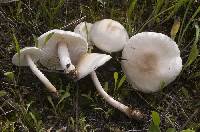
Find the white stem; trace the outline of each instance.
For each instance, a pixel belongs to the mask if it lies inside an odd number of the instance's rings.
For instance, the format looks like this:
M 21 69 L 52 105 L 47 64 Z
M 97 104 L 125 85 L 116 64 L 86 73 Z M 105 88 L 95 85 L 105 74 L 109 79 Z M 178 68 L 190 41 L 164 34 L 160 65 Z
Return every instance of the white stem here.
M 64 72 L 68 73 L 73 70 L 75 70 L 75 66 L 71 63 L 71 61 L 68 50 L 66 43 L 62 42 L 59 42 L 58 45 L 58 56 L 60 61 L 61 67 L 66 71 Z
M 91 74 L 91 77 L 94 83 L 97 90 L 100 94 L 106 101 L 107 102 L 114 107 L 124 113 L 129 117 L 140 119 L 143 118 L 143 114 L 140 111 L 130 108 L 127 106 L 119 102 L 114 99 L 109 95 L 105 92 L 100 83 L 94 70 Z
M 27 55 L 25 56 L 28 64 L 33 73 L 40 79 L 43 84 L 47 87 L 49 91 L 56 94 L 57 96 L 57 90 L 56 89 L 51 83 L 45 76 L 37 67 L 34 63 L 30 55 Z

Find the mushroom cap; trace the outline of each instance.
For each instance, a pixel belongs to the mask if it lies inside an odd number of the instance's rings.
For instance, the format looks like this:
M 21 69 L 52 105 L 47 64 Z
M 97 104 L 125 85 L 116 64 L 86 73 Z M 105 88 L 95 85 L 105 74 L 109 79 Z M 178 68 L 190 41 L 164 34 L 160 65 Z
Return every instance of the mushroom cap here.
M 79 34 L 85 38 L 86 40 L 91 41 L 90 35 L 89 34 L 91 30 L 93 24 L 92 23 L 82 22 L 76 26 L 74 30 L 74 32 Z M 88 44 L 91 45 L 90 41 Z
M 107 53 L 116 52 L 122 50 L 127 43 L 127 42 L 129 38 L 128 34 L 125 28 L 118 22 L 111 19 L 104 19 L 100 21 L 94 23 L 91 29 L 90 35 L 92 40 L 93 41 L 95 46 L 104 51 L 109 52 Z
M 165 86 L 175 80 L 179 73 L 181 72 L 182 68 L 182 60 L 180 56 L 180 51 L 176 43 L 172 39 L 165 35 L 160 33 L 150 32 L 142 32 L 132 36 L 123 50 L 122 55 L 123 60 L 122 61 L 122 68 L 126 75 L 128 80 L 132 85 L 134 88 L 147 93 L 151 92 L 155 92 L 159 90 L 161 87 L 161 83 L 163 83 L 164 81 Z
M 45 33 L 38 38 L 38 47 L 45 51 L 45 55 L 44 56 L 40 61 L 41 64 L 50 69 L 62 70 L 58 57 L 58 53 L 57 44 L 58 43 L 62 41 L 63 43 L 63 41 L 67 44 L 68 50 L 70 57 L 71 60 L 74 65 L 78 62 L 78 60 L 82 54 L 84 54 L 87 52 L 88 44 L 84 38 L 79 34 L 69 31 L 65 31 L 57 29 L 53 29 L 55 30 L 51 30 Z M 45 43 L 46 40 L 50 35 L 50 39 Z
M 25 56 L 28 55 L 30 55 L 33 61 L 33 62 L 37 62 L 38 60 L 42 58 L 42 57 L 45 53 L 40 49 L 35 47 L 26 47 L 22 49 L 21 49 L 19 54 L 17 53 L 13 56 L 12 61 L 12 63 L 18 66 L 28 66 L 28 64 Z
M 76 65 L 77 69 L 77 78 L 78 80 L 86 76 L 97 69 L 97 68 L 101 66 L 112 58 L 110 55 L 95 53 L 89 53 L 82 55 L 77 66 Z

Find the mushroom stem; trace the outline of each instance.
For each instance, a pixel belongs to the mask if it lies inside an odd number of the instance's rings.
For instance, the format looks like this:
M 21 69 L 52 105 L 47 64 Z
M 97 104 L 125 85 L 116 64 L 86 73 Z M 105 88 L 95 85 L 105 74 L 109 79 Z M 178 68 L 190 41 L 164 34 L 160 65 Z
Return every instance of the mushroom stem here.
M 72 63 L 70 58 L 68 49 L 66 43 L 63 42 L 59 42 L 58 45 L 58 56 L 60 61 L 61 67 L 66 71 L 64 72 L 69 73 L 71 71 L 75 70 L 75 67 Z
M 139 110 L 131 108 L 119 102 L 114 99 L 109 95 L 105 92 L 100 83 L 94 70 L 91 74 L 91 79 L 92 77 L 93 83 L 94 83 L 97 90 L 100 94 L 106 101 L 107 102 L 114 107 L 124 113 L 129 117 L 131 118 L 142 119 L 144 118 L 144 114 L 142 114 Z
M 32 71 L 41 81 L 48 89 L 49 91 L 56 94 L 57 96 L 58 94 L 56 89 L 51 83 L 45 76 L 37 67 L 34 63 L 30 55 L 25 55 L 27 62 L 29 66 Z

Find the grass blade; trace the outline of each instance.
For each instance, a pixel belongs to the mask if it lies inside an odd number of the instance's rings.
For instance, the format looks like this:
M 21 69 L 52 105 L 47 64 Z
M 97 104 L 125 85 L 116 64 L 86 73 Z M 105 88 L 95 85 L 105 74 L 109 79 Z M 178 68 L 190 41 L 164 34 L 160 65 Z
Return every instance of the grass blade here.
M 14 33 L 13 35 L 13 43 L 14 41 L 16 51 L 19 55 L 20 57 L 20 46 L 18 41 Z
M 200 72 L 197 72 L 193 74 L 188 78 L 191 79 L 192 79 L 200 77 Z
M 45 44 L 49 41 L 47 40 L 51 40 L 50 39 L 54 34 L 54 32 L 53 32 L 49 34 L 48 34 L 46 38 L 45 39 L 44 45 L 47 45 Z
M 52 14 L 53 18 L 54 18 L 54 17 L 58 12 L 64 4 L 65 0 L 60 0 L 57 6 L 53 9 L 53 14 L 52 12 L 53 16 Z
M 122 85 L 126 79 L 126 75 L 123 75 L 123 76 L 120 80 L 118 84 L 118 88 L 117 86 L 118 90 Z
M 195 60 L 198 56 L 199 52 L 197 45 L 197 43 L 199 39 L 199 34 L 200 30 L 198 24 L 195 24 L 196 34 L 195 40 L 192 46 L 189 56 L 184 68 L 185 68 L 191 65 Z
M 153 14 L 153 16 L 158 14 L 160 11 L 164 3 L 164 0 L 157 0 L 156 5 L 152 14 Z
M 115 84 L 115 89 L 117 87 L 118 77 L 118 72 L 114 72 L 114 76 Z
M 173 6 L 170 7 L 163 11 L 153 17 L 149 18 L 139 29 L 137 32 L 141 32 L 147 24 L 148 24 L 152 21 L 156 19 L 156 18 L 169 11 L 173 9 L 175 7 Z
M 186 18 L 188 11 L 190 8 L 193 1 L 194 0 L 190 0 L 187 6 L 186 10 L 184 14 L 184 16 L 182 20 L 182 23 L 180 29 L 178 40 L 178 44 L 180 44 L 179 41 L 180 43 L 180 39 L 183 28 Z
M 7 80 L 14 81 L 14 73 L 12 72 L 5 72 L 4 75 L 5 76 L 9 79 Z
M 192 16 L 187 24 L 184 29 L 182 34 L 181 35 L 179 43 L 179 45 L 182 41 L 182 39 L 189 26 L 194 19 L 200 12 L 200 5 L 198 8 Z
M 132 0 L 130 3 L 130 5 L 127 11 L 127 16 L 128 30 L 129 34 L 132 30 L 131 26 L 132 24 L 132 20 L 133 12 L 135 8 L 137 1 L 138 0 Z
M 133 11 L 135 8 L 135 6 L 137 2 L 137 0 L 132 0 L 128 9 L 127 14 L 128 18 L 131 18 L 131 16 L 133 12 Z
M 69 86 L 67 86 L 66 89 L 65 93 L 63 93 L 65 94 L 61 96 L 61 98 L 58 103 L 57 106 L 66 98 L 70 97 L 70 94 L 68 88 L 69 90 Z
M 2 97 L 6 95 L 8 93 L 4 90 L 1 90 L 0 93 L 0 97 Z
M 161 125 L 160 124 L 160 117 L 158 113 L 154 111 L 152 111 L 151 118 L 152 116 L 153 123 L 157 126 Z
M 168 20 L 173 16 L 174 16 L 174 13 L 175 15 L 177 11 L 183 6 L 187 4 L 189 0 L 178 0 L 175 5 L 172 11 L 168 16 L 162 23 L 166 22 Z
M 177 32 L 178 33 L 180 25 L 180 18 L 176 18 L 174 21 L 174 23 L 171 30 L 170 34 L 172 39 L 174 40 L 176 36 Z
M 49 102 L 53 108 L 55 113 L 56 113 L 56 108 L 51 97 L 52 96 L 47 96 L 47 98 Z

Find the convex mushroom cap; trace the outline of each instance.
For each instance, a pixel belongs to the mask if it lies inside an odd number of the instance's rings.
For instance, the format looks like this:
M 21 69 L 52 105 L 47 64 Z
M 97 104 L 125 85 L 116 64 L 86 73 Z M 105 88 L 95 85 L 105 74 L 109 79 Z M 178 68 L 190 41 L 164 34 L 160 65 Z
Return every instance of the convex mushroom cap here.
M 97 68 L 101 66 L 112 58 L 110 55 L 95 53 L 89 53 L 82 55 L 77 66 L 76 65 L 77 69 L 77 79 L 80 79 L 86 76 L 97 69 Z
M 12 63 L 18 66 L 29 66 L 32 71 L 41 81 L 46 86 L 50 92 L 51 92 L 55 95 L 57 96 L 58 94 L 56 89 L 51 83 L 45 76 L 37 67 L 35 64 L 38 60 L 42 58 L 45 53 L 42 50 L 35 47 L 27 47 L 22 49 L 21 48 L 20 53 L 16 53 L 13 57 L 12 59 Z
M 26 47 L 22 49 L 21 48 L 20 53 L 16 53 L 13 57 L 12 59 L 12 63 L 18 66 L 28 66 L 28 62 L 26 58 L 26 55 L 29 55 L 32 59 L 32 60 L 35 64 L 43 55 L 44 54 L 45 54 L 42 50 L 35 47 Z
M 135 35 L 131 37 L 127 44 L 124 48 L 122 54 L 122 68 L 126 75 L 128 80 L 132 85 L 134 88 L 147 93 L 151 92 L 155 92 L 159 90 L 161 88 L 161 84 L 165 84 L 165 86 L 175 80 L 177 76 L 178 76 L 182 69 L 182 60 L 180 56 L 180 51 L 176 43 L 172 39 L 165 35 L 160 33 L 150 32 L 143 32 Z
M 93 24 L 92 23 L 82 22 L 76 26 L 74 30 L 74 32 L 79 34 L 85 38 L 88 42 L 89 45 L 91 45 L 91 40 L 90 35 L 89 35 Z
M 45 51 L 46 54 L 45 55 L 41 60 L 40 58 L 40 63 L 46 67 L 50 69 L 63 70 L 65 70 L 67 74 L 68 73 L 76 68 L 73 66 L 76 65 L 81 55 L 85 54 L 87 52 L 88 44 L 84 38 L 79 34 L 70 31 L 66 31 L 55 29 L 45 33 L 38 38 L 38 47 Z
M 91 29 L 90 35 L 93 42 L 95 46 L 102 50 L 107 52 L 109 53 L 113 52 L 117 52 L 123 49 L 126 44 L 128 40 L 129 39 L 128 34 L 125 28 L 118 22 L 111 19 L 105 19 L 98 21 L 94 23 Z

